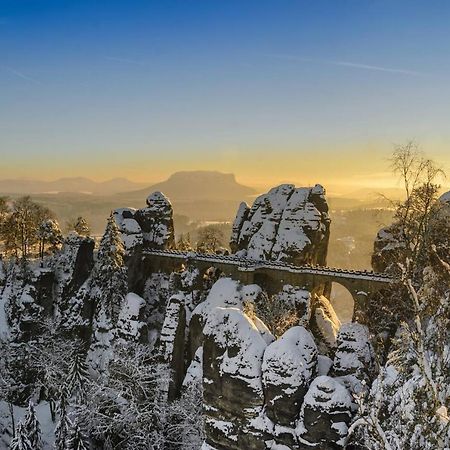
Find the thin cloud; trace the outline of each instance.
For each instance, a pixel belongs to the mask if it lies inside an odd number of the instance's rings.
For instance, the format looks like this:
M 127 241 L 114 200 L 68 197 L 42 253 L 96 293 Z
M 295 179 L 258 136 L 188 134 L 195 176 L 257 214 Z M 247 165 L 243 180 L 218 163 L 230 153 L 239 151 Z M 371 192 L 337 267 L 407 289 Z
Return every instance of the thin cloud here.
M 40 84 L 42 83 L 38 80 L 34 78 L 29 76 L 18 70 L 11 67 L 5 66 L 4 69 L 8 72 L 14 75 L 19 78 L 23 79 L 23 80 L 31 82 L 36 84 Z
M 146 64 L 141 61 L 135 60 L 126 58 L 109 56 L 105 56 L 104 59 L 112 61 L 117 62 L 128 64 L 138 65 L 143 66 Z
M 271 57 L 274 58 L 288 60 L 292 61 L 307 62 L 311 63 L 332 65 L 336 66 L 347 67 L 364 70 L 376 71 L 401 74 L 413 76 L 427 76 L 428 74 L 421 72 L 404 69 L 379 66 L 347 61 L 332 60 L 328 60 L 305 58 L 292 55 L 272 54 Z

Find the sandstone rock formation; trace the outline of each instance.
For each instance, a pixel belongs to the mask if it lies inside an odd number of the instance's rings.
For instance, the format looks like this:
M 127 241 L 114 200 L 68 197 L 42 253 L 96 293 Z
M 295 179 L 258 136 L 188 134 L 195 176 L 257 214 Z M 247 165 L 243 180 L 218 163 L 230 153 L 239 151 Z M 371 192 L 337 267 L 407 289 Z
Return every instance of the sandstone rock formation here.
M 341 323 L 334 310 L 329 300 L 323 296 L 314 296 L 310 326 L 313 333 L 316 339 L 320 353 L 328 356 L 333 355 L 337 345 L 336 338 L 341 325 Z
M 185 347 L 186 312 L 182 295 L 173 295 L 168 303 L 165 317 L 161 332 L 160 341 L 163 361 L 169 365 L 171 372 L 171 377 L 169 386 L 168 399 L 172 400 L 176 398 L 181 388 L 184 377 L 185 369 L 184 349 Z
M 374 374 L 374 352 L 370 340 L 369 329 L 364 325 L 356 323 L 348 323 L 341 326 L 337 339 L 337 349 L 334 357 L 333 372 L 335 376 L 341 376 L 354 375 L 360 380 L 369 381 Z
M 372 267 L 375 272 L 383 272 L 390 268 L 392 262 L 402 260 L 406 255 L 407 249 L 407 245 L 401 229 L 396 223 L 381 229 L 377 234 L 374 244 L 374 250 L 372 256 Z
M 268 346 L 264 354 L 262 369 L 262 376 L 265 395 L 266 411 L 267 416 L 274 422 L 286 426 L 293 426 L 300 409 L 301 405 L 310 383 L 317 373 L 317 349 L 312 336 L 305 328 L 297 326 L 289 329 L 281 337 Z
M 343 447 L 352 415 L 352 399 L 347 389 L 335 379 L 327 376 L 318 376 L 312 383 L 305 397 L 296 431 L 302 448 L 315 448 L 323 450 L 331 450 Z
M 122 208 L 114 210 L 114 217 L 121 232 L 125 248 L 128 254 L 132 253 L 136 248 L 166 249 L 175 247 L 175 242 L 173 220 L 173 210 L 170 201 L 160 192 L 154 192 L 146 199 L 147 207 L 137 210 L 130 208 Z
M 309 188 L 297 188 L 293 185 L 284 184 L 272 189 L 268 193 L 258 197 L 251 208 L 244 204 L 240 206 L 233 226 L 230 244 L 232 251 L 253 259 L 282 261 L 299 265 L 304 264 L 313 264 L 326 265 L 326 260 L 330 221 L 328 214 L 328 206 L 325 199 L 325 189 L 319 185 Z
M 92 238 L 79 235 L 75 233 L 70 233 L 64 241 L 61 251 L 55 254 L 51 265 L 55 275 L 55 284 L 56 302 L 59 308 L 63 310 L 67 307 L 67 303 L 70 298 L 74 296 L 88 278 L 92 269 L 94 262 L 94 241 Z
M 272 339 L 268 334 L 262 335 L 253 321 L 238 309 L 217 307 L 210 313 L 204 329 L 203 374 L 204 409 L 206 432 L 206 443 L 214 448 L 234 450 L 265 450 L 265 438 L 264 433 L 254 425 L 262 411 L 264 400 L 261 372 L 264 351 Z

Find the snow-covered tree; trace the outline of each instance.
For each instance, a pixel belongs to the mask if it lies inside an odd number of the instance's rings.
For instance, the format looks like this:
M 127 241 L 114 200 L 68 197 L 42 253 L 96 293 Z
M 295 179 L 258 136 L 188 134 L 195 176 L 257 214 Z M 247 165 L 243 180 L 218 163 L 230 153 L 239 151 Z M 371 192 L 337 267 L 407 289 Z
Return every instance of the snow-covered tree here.
M 76 418 L 71 425 L 69 436 L 67 443 L 67 450 L 89 450 L 89 443 L 87 438 L 81 429 L 79 424 Z
M 426 450 L 450 448 L 450 419 L 448 413 L 450 406 L 450 318 L 450 269 L 445 261 L 437 260 L 437 265 L 424 268 L 423 285 L 417 290 L 413 285 L 406 269 L 404 281 L 414 313 L 412 319 L 402 323 L 396 334 L 385 366 L 381 368 L 380 373 L 373 385 L 368 399 L 358 399 L 360 410 L 359 417 L 352 427 L 359 441 L 370 450 L 388 449 L 393 450 Z
M 31 446 L 34 450 L 38 450 L 42 449 L 41 432 L 40 425 L 36 415 L 36 413 L 33 402 L 29 401 L 28 407 L 25 415 L 23 421 L 24 428 Z
M 10 443 L 10 450 L 34 450 L 34 448 L 29 440 L 27 432 L 23 423 L 19 422 L 17 426 L 15 431 L 15 435 Z
M 100 244 L 90 284 L 90 295 L 95 307 L 94 318 L 92 327 L 93 335 L 91 346 L 88 355 L 88 361 L 93 370 L 98 373 L 104 372 L 113 353 L 113 342 L 115 338 L 115 331 L 120 311 L 124 304 L 124 299 L 127 292 L 127 274 L 124 259 L 125 252 L 117 224 L 111 214 L 108 220 L 106 229 Z
M 42 260 L 44 257 L 46 245 L 50 245 L 50 250 L 54 251 L 61 245 L 63 241 L 63 237 L 59 225 L 57 221 L 53 219 L 45 219 L 40 225 L 38 230 L 39 244 L 39 255 Z
M 67 394 L 64 389 L 61 394 L 59 403 L 58 407 L 59 419 L 56 426 L 55 431 L 55 439 L 54 446 L 55 450 L 67 450 L 67 443 L 69 436 L 70 427 L 71 423 L 68 417 L 67 405 Z
M 73 353 L 72 362 L 70 366 L 68 376 L 66 381 L 67 385 L 67 389 L 70 397 L 75 399 L 75 402 L 78 403 L 82 402 L 84 395 L 85 385 L 89 378 L 88 368 L 84 354 L 78 349 Z
M 87 221 L 84 217 L 80 216 L 78 217 L 72 221 L 68 222 L 67 226 L 67 230 L 70 231 L 74 231 L 80 235 L 85 236 L 89 236 L 90 234 L 90 229 L 89 225 Z
M 96 304 L 98 310 L 104 309 L 104 312 L 115 326 L 122 307 L 125 295 L 127 291 L 127 278 L 126 267 L 124 263 L 125 252 L 119 230 L 115 220 L 111 214 L 108 220 L 105 232 L 101 240 L 93 272 L 91 287 L 91 294 Z

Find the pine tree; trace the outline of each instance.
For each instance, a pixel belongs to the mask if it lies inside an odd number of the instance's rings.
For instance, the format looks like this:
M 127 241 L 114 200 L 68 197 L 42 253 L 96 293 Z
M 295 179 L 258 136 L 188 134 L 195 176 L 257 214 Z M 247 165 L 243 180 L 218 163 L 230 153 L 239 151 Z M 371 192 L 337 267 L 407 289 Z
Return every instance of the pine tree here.
M 84 355 L 78 350 L 76 350 L 73 355 L 72 363 L 69 369 L 69 372 L 67 380 L 67 385 L 69 396 L 75 398 L 76 403 L 81 403 L 84 397 L 84 386 L 86 382 L 89 378 L 88 368 L 85 359 Z
M 55 441 L 54 446 L 56 450 L 67 450 L 67 441 L 69 433 L 70 422 L 67 413 L 67 396 L 66 389 L 64 389 L 62 394 L 61 394 L 59 406 L 59 420 L 57 425 L 55 429 Z
M 90 232 L 90 228 L 88 223 L 86 219 L 81 216 L 79 216 L 76 220 L 71 227 L 73 227 L 73 230 L 77 232 L 79 235 L 88 236 L 89 236 Z
M 15 437 L 11 440 L 10 445 L 10 450 L 35 450 L 31 443 L 28 437 L 27 432 L 23 423 L 19 422 L 17 425 L 15 432 Z
M 34 450 L 38 450 L 42 448 L 41 433 L 40 425 L 38 420 L 36 416 L 36 412 L 32 401 L 30 401 L 28 407 L 27 411 L 24 418 L 24 427 L 31 445 Z
M 127 291 L 127 275 L 124 260 L 125 250 L 121 238 L 119 229 L 114 219 L 112 213 L 108 220 L 105 232 L 100 243 L 96 262 L 93 273 L 92 291 L 98 310 L 103 307 L 108 317 L 112 322 L 114 326 L 117 322 L 118 317 L 123 304 L 124 297 Z
M 83 433 L 76 419 L 72 424 L 67 445 L 67 450 L 88 450 L 89 446 L 87 439 Z

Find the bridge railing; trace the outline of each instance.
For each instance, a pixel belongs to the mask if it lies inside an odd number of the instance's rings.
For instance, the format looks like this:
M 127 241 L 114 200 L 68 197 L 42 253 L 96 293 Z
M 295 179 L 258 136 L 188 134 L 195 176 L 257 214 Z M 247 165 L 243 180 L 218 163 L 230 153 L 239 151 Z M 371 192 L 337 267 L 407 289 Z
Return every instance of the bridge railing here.
M 175 250 L 144 250 L 143 254 L 169 258 L 174 258 L 188 262 L 202 261 L 210 263 L 235 265 L 241 268 L 241 270 L 246 270 L 250 271 L 259 269 L 283 271 L 293 273 L 330 276 L 341 278 L 366 280 L 386 283 L 390 283 L 395 280 L 387 274 L 364 270 L 360 271 L 356 270 L 317 266 L 305 265 L 299 266 L 279 261 L 273 261 L 259 260 L 230 255 L 203 254 L 194 252 L 183 252 Z

